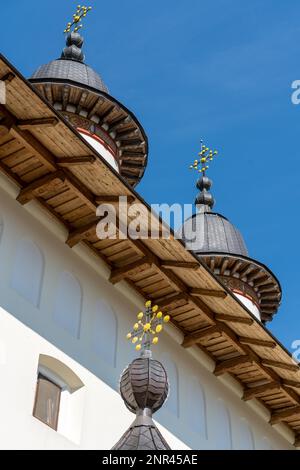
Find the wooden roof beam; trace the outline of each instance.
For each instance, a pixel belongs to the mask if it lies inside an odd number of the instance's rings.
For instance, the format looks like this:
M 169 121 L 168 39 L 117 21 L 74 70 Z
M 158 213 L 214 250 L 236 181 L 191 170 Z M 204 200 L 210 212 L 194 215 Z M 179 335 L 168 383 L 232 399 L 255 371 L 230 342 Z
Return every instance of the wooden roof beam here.
M 248 355 L 243 355 L 245 356 L 241 356 L 231 359 L 220 362 L 217 362 L 216 367 L 215 365 L 214 375 L 218 376 L 222 375 L 227 372 L 230 372 L 236 368 L 242 365 L 251 365 L 253 362 L 253 358 L 252 358 Z
M 277 368 L 285 370 L 293 371 L 295 372 L 300 371 L 300 368 L 298 364 L 292 364 L 276 361 L 268 359 L 262 359 L 261 362 L 263 366 L 265 366 Z
M 163 268 L 170 269 L 176 268 L 189 269 L 197 270 L 200 266 L 201 265 L 197 262 L 188 262 L 172 260 L 165 260 L 161 262 L 161 265 Z
M 109 126 L 109 132 L 111 132 L 116 131 L 118 127 L 122 124 L 125 124 L 130 122 L 131 120 L 130 116 L 126 115 L 123 116 L 112 122 Z
M 259 386 L 247 389 L 244 390 L 243 399 L 245 401 L 251 400 L 251 399 L 259 397 L 267 392 L 271 391 L 279 391 L 282 385 L 278 382 L 274 381 L 275 382 L 270 382 Z
M 193 296 L 206 296 L 210 297 L 221 298 L 223 299 L 227 297 L 227 292 L 220 290 L 209 289 L 203 288 L 191 288 L 190 290 L 190 294 Z
M 61 157 L 57 159 L 57 164 L 61 167 L 68 167 L 80 165 L 91 164 L 95 162 L 96 161 L 96 157 L 92 155 L 89 155 L 85 156 L 79 156 L 65 157 Z
M 243 262 L 238 260 L 234 263 L 234 264 L 230 271 L 231 273 L 232 276 L 236 271 L 238 271 L 243 264 Z
M 215 319 L 221 321 L 225 321 L 231 323 L 237 323 L 251 325 L 255 322 L 254 321 L 252 318 L 248 317 L 244 317 L 231 315 L 227 314 L 218 313 L 216 314 L 215 315 Z
M 5 82 L 10 82 L 15 78 L 15 74 L 13 72 L 9 71 L 0 78 L 0 81 Z
M 89 119 L 99 111 L 99 107 L 103 104 L 104 100 L 104 98 L 102 97 L 98 97 L 94 105 L 90 111 L 88 115 L 88 119 Z
M 95 234 L 98 221 L 93 221 L 89 223 L 72 231 L 70 231 L 67 239 L 66 242 L 67 245 L 72 248 L 73 247 L 86 238 L 90 236 Z
M 96 205 L 97 204 L 109 203 L 112 204 L 119 203 L 120 197 L 122 196 L 108 195 L 97 195 L 95 198 Z M 135 197 L 131 195 L 124 195 L 127 199 L 127 203 L 130 204 L 134 203 L 135 199 Z
M 120 268 L 113 268 L 111 272 L 111 274 L 109 280 L 112 284 L 115 284 L 125 279 L 130 275 L 133 275 L 150 268 L 151 266 L 151 260 L 150 260 L 146 257 L 132 263 L 130 263 Z
M 264 340 L 258 338 L 254 338 L 250 337 L 239 336 L 239 341 L 241 344 L 252 345 L 261 346 L 261 347 L 274 349 L 276 348 L 276 344 L 274 341 Z
M 187 294 L 185 293 L 179 293 L 169 296 L 165 296 L 161 299 L 157 299 L 156 302 L 159 306 L 161 308 L 170 309 L 176 303 L 181 301 L 185 301 L 187 303 L 189 299 Z
M 269 423 L 273 425 L 281 422 L 286 420 L 290 418 L 298 417 L 298 415 L 300 420 L 300 406 L 294 406 L 282 410 L 277 412 L 272 413 Z
M 186 335 L 183 340 L 182 345 L 184 348 L 188 348 L 196 344 L 201 341 L 201 340 L 210 336 L 216 333 L 220 333 L 220 328 L 216 325 L 212 325 L 214 326 L 206 327 L 197 332 L 193 334 Z
M 38 129 L 48 127 L 54 127 L 58 124 L 59 120 L 55 117 L 47 117 L 45 118 L 38 118 L 34 119 L 18 120 L 16 123 L 17 127 L 22 130 L 29 130 L 33 129 L 38 128 Z
M 296 381 L 298 380 L 283 379 L 283 385 L 287 386 L 288 387 L 300 388 L 300 380 Z
M 222 262 L 221 268 L 220 270 L 220 274 L 223 275 L 224 275 L 225 272 L 229 263 L 229 259 L 228 258 L 224 258 Z
M 55 162 L 55 158 L 53 154 L 37 139 L 27 130 L 22 130 L 18 128 L 17 121 L 15 117 L 2 105 L 0 103 L 0 113 L 5 119 L 0 122 L 0 127 L 3 131 L 4 129 L 19 141 L 28 150 L 41 159 L 45 166 L 51 171 L 53 171 L 57 169 Z
M 294 446 L 297 448 L 299 448 L 300 446 L 300 434 L 297 434 L 295 438 Z
M 66 178 L 66 177 L 62 171 L 58 171 L 51 173 L 40 178 L 29 184 L 20 190 L 19 194 L 16 199 L 19 203 L 23 205 L 27 203 L 36 197 L 40 197 L 47 193 L 51 187 L 55 184 L 60 183 L 64 183 Z

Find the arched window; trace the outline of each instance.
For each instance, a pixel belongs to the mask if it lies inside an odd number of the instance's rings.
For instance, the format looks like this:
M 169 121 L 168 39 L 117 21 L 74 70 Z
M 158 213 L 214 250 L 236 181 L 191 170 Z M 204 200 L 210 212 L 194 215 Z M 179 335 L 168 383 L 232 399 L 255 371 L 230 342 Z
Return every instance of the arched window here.
M 198 434 L 204 439 L 207 439 L 207 426 L 206 403 L 205 394 L 203 388 L 200 383 L 199 379 L 196 377 L 192 377 L 188 383 L 187 406 L 188 407 L 187 420 L 188 424 L 192 431 Z
M 218 399 L 215 404 L 215 420 L 214 435 L 215 449 L 224 450 L 232 449 L 232 436 L 230 415 L 227 408 L 221 399 Z
M 76 338 L 79 338 L 82 306 L 82 289 L 77 279 L 73 275 L 68 272 L 62 272 L 59 277 L 54 306 L 53 317 L 56 323 L 71 334 Z
M 11 287 L 16 290 L 19 294 L 35 306 L 39 305 L 41 290 L 44 268 L 44 258 L 39 248 L 30 240 L 23 239 L 18 242 L 13 265 L 11 281 Z
M 169 391 L 169 395 L 165 405 L 165 408 L 178 417 L 179 415 L 179 380 L 177 367 L 173 360 L 167 355 L 163 355 L 162 361 L 161 361 L 163 365 L 166 370 L 170 387 Z
M 252 432 L 247 422 L 244 418 L 240 418 L 240 424 L 238 430 L 238 441 L 236 447 L 235 445 L 235 449 L 242 450 L 254 450 L 254 440 Z
M 84 405 L 84 384 L 75 372 L 69 367 L 58 359 L 47 355 L 41 354 L 39 357 L 39 363 L 37 373 L 37 381 L 33 412 L 33 416 L 69 439 L 79 444 L 81 436 Z
M 117 334 L 117 317 L 111 306 L 100 299 L 97 303 L 92 319 L 91 346 L 93 351 L 106 363 L 115 367 L 116 365 L 116 356 Z

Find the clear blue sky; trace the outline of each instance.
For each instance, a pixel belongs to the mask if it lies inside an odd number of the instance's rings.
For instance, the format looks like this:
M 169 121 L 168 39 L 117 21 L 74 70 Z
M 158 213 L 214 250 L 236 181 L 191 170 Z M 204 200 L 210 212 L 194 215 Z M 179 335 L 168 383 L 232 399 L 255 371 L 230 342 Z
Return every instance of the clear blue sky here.
M 221 158 L 213 164 L 210 174 L 214 181 L 213 193 L 217 201 L 215 209 L 226 216 L 240 229 L 247 243 L 250 255 L 270 267 L 281 281 L 283 292 L 283 302 L 277 317 L 268 327 L 289 349 L 293 339 L 300 339 L 299 231 L 300 159 L 300 107 L 291 104 L 291 82 L 300 78 L 300 4 L 298 0 L 254 0 L 247 2 L 236 0 L 151 0 L 115 0 L 111 2 L 92 0 L 89 4 L 95 9 L 86 19 L 84 30 L 86 61 L 101 74 L 112 94 L 136 114 L 148 134 L 150 146 L 149 164 L 143 180 L 136 190 L 150 203 L 191 203 L 195 195 L 195 176 L 187 168 L 194 158 L 201 136 L 211 146 L 220 150 Z M 58 57 L 64 44 L 63 30 L 77 3 L 70 0 L 12 0 L 1 6 L 1 50 L 14 65 L 27 77 L 41 64 Z

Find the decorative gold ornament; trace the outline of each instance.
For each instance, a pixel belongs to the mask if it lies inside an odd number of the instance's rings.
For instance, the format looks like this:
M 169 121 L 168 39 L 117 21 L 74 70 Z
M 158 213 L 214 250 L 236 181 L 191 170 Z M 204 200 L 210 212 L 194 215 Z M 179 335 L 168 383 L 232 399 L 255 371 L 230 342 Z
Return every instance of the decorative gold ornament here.
M 145 303 L 145 312 L 139 312 L 137 315 L 138 322 L 135 323 L 132 331 L 127 334 L 126 337 L 129 340 L 134 344 L 136 344 L 135 349 L 138 351 L 142 350 L 150 349 L 151 344 L 158 344 L 158 339 L 157 335 L 163 330 L 163 323 L 167 323 L 171 320 L 169 315 L 164 315 L 159 309 L 157 305 L 153 306 L 150 300 Z
M 195 159 L 194 162 L 189 168 L 194 170 L 205 175 L 205 172 L 210 168 L 207 164 L 208 162 L 213 161 L 214 157 L 218 156 L 218 151 L 216 150 L 212 150 L 207 147 L 204 145 L 202 139 L 200 143 L 201 147 L 200 151 L 198 154 L 199 158 Z
M 91 6 L 89 7 L 78 5 L 77 8 L 75 15 L 73 13 L 72 22 L 68 22 L 66 27 L 64 31 L 65 35 L 71 32 L 76 32 L 81 28 L 83 27 L 82 20 L 92 8 Z M 74 27 L 73 31 L 70 30 Z

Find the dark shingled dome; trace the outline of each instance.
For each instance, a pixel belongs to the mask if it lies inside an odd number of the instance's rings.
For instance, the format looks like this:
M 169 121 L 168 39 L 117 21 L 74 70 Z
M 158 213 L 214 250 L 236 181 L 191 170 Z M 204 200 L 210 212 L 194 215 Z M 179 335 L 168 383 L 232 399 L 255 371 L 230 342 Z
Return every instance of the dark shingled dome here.
M 195 254 L 208 253 L 225 253 L 246 256 L 248 256 L 248 252 L 244 241 L 238 229 L 223 216 L 219 214 L 211 212 L 199 212 L 194 215 L 185 221 L 184 225 L 181 229 L 182 233 L 182 238 L 188 249 L 191 249 Z
M 50 63 L 40 66 L 30 79 L 35 80 L 45 81 L 49 80 L 71 81 L 79 85 L 86 86 L 108 93 L 108 90 L 101 78 L 92 68 L 82 62 L 71 59 L 71 60 L 61 58 L 50 62 Z
M 84 40 L 79 33 L 71 32 L 66 39 L 66 46 L 63 50 L 60 59 L 54 60 L 44 65 L 40 66 L 36 72 L 32 76 L 30 80 L 37 81 L 70 81 L 78 85 L 90 87 L 94 89 L 108 93 L 108 90 L 98 73 L 97 73 L 90 67 L 83 62 L 85 58 L 82 49 Z

